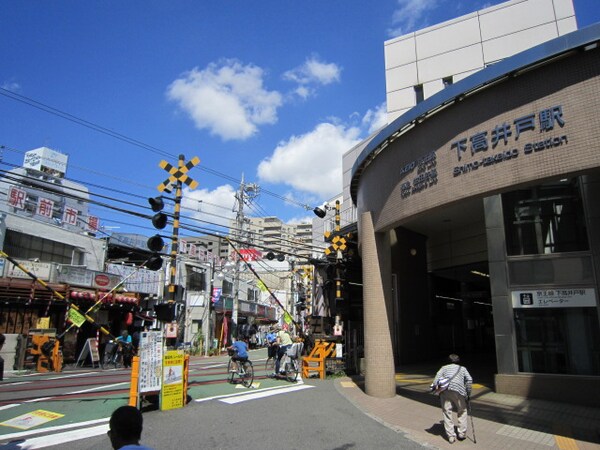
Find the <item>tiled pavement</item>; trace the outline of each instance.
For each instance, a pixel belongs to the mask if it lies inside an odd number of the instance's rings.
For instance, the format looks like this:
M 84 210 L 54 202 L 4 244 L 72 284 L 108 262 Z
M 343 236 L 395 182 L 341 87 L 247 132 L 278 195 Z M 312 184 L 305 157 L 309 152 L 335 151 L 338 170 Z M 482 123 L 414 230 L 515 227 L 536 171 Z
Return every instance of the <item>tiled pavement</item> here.
M 428 393 L 428 387 L 432 380 L 430 370 L 428 375 L 422 375 L 413 370 L 408 373 L 397 373 L 397 394 L 394 398 L 381 399 L 368 396 L 364 392 L 364 381 L 363 377 L 341 378 L 336 381 L 336 388 L 355 405 L 374 419 L 418 442 L 431 448 L 454 449 L 458 448 L 547 450 L 551 449 L 588 450 L 600 450 L 600 409 L 596 408 L 497 394 L 482 384 L 474 384 L 471 402 L 472 416 L 468 421 L 469 426 L 466 440 L 452 444 L 447 441 L 443 428 L 441 408 L 438 397 Z

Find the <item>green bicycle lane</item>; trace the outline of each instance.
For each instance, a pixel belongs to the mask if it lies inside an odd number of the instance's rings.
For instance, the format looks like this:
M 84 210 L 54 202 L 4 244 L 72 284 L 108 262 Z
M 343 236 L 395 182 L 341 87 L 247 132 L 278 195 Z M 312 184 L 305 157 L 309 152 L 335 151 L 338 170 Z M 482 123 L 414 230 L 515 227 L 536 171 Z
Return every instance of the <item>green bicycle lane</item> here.
M 65 371 L 60 374 L 52 373 L 14 375 L 0 385 L 0 444 L 19 438 L 84 427 L 96 427 L 98 433 L 105 433 L 105 428 L 98 428 L 97 425 L 106 425 L 111 414 L 116 408 L 128 403 L 131 379 L 129 369 L 106 371 L 107 379 L 105 385 L 98 385 L 99 380 L 90 381 L 88 390 L 82 383 L 87 377 L 103 374 L 84 370 L 78 371 Z M 284 380 L 268 378 L 264 366 L 267 351 L 255 350 L 250 353 L 254 368 L 254 381 L 250 389 L 238 384 L 230 384 L 227 379 L 227 356 L 203 357 L 191 357 L 189 366 L 188 389 L 188 399 L 192 404 L 194 400 L 212 399 L 231 396 L 289 386 L 293 384 Z M 73 387 L 65 390 L 62 383 L 63 393 L 58 393 L 43 389 L 51 380 L 73 380 Z M 28 397 L 28 400 L 12 401 L 2 394 L 8 389 L 18 391 L 21 385 L 23 390 L 23 398 Z M 145 410 L 157 407 L 143 401 L 142 406 Z M 34 388 L 40 387 L 39 392 Z

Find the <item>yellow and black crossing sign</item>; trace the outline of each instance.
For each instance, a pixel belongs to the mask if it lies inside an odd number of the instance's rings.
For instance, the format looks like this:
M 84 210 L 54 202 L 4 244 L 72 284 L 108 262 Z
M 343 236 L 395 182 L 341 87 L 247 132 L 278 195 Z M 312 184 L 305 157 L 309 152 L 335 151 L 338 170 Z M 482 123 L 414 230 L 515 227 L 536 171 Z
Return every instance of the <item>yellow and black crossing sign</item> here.
M 334 252 L 337 252 L 338 250 L 343 252 L 347 250 L 347 241 L 345 237 L 344 236 L 336 235 L 331 240 L 331 245 L 325 249 L 325 254 L 328 255 Z
M 191 189 L 195 189 L 199 183 L 187 175 L 187 172 L 199 163 L 200 159 L 196 156 L 185 164 L 179 167 L 175 167 L 163 159 L 158 166 L 167 171 L 171 175 L 156 188 L 161 192 L 166 191 L 164 190 L 170 191 L 169 187 L 170 185 L 179 181 L 188 185 Z

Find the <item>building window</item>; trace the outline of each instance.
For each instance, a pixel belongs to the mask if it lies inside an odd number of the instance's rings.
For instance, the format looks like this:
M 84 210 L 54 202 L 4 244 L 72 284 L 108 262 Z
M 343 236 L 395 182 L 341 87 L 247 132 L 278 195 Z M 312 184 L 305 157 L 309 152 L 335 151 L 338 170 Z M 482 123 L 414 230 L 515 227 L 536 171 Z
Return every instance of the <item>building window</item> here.
M 4 249 L 10 256 L 21 259 L 32 259 L 36 258 L 43 262 L 52 262 L 69 265 L 73 263 L 73 258 L 76 252 L 75 247 L 58 242 L 53 241 L 34 236 L 24 234 L 7 229 Z
M 247 291 L 247 300 L 253 302 L 257 302 L 259 299 L 258 291 L 256 289 L 252 288 L 248 288 Z
M 414 87 L 416 103 L 417 104 L 423 101 L 424 99 L 424 94 L 423 85 L 415 85 Z
M 203 271 L 198 271 L 197 269 L 187 266 L 188 273 L 187 280 L 187 289 L 191 291 L 206 291 L 206 273 Z
M 504 214 L 507 254 L 514 255 L 552 254 L 566 252 L 589 250 L 582 200 L 577 177 L 502 194 L 502 198 Z
M 225 280 L 223 280 L 222 287 L 222 295 L 227 296 L 232 296 L 233 294 L 233 283 L 229 281 Z

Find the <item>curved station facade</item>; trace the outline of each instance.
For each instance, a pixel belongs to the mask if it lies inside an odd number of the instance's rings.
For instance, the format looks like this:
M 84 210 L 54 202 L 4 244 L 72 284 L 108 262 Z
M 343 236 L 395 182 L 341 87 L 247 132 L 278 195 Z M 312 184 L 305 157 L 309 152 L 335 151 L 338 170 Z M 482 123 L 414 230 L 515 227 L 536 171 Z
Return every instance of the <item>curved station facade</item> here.
M 366 144 L 352 168 L 350 192 L 357 211 L 363 275 L 366 381 L 367 393 L 377 396 L 395 395 L 394 366 L 454 351 L 494 363 L 496 392 L 596 404 L 600 401 L 600 343 L 598 297 L 600 290 L 600 35 L 600 23 L 554 39 L 496 63 L 441 90 L 401 115 Z

